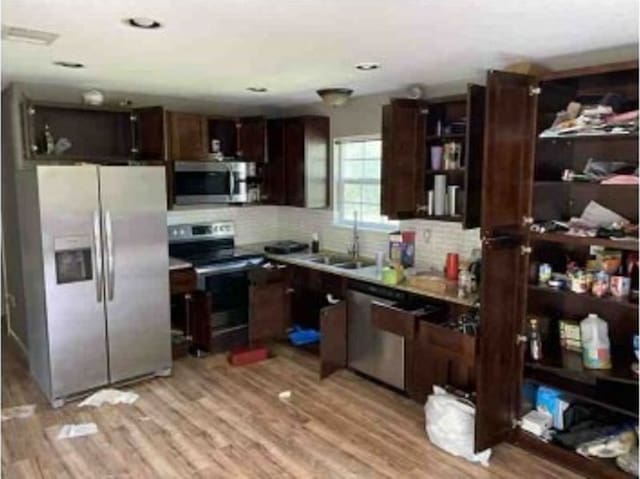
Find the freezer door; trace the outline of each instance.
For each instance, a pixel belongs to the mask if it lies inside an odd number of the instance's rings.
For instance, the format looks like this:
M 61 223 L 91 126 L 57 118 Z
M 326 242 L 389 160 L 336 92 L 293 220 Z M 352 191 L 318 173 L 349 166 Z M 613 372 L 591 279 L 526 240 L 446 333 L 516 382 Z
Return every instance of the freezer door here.
M 51 400 L 60 398 L 106 384 L 108 380 L 105 321 L 101 268 L 100 224 L 97 168 L 93 166 L 38 166 L 37 173 L 44 269 L 48 342 L 49 346 L 51 387 Z
M 165 168 L 145 166 L 133 167 L 108 166 L 99 168 L 101 202 L 105 259 L 105 301 L 107 312 L 107 324 L 110 380 L 116 382 L 156 372 L 171 367 L 170 320 L 165 175 Z

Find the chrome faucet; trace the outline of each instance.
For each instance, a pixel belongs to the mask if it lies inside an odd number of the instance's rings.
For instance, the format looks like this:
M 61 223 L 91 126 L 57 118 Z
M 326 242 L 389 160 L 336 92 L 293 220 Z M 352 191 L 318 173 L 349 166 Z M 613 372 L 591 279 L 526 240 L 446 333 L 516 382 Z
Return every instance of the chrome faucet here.
M 351 256 L 353 261 L 356 262 L 359 260 L 360 252 L 359 241 L 358 226 L 357 211 L 354 211 L 353 233 L 351 245 L 347 249 L 349 256 Z

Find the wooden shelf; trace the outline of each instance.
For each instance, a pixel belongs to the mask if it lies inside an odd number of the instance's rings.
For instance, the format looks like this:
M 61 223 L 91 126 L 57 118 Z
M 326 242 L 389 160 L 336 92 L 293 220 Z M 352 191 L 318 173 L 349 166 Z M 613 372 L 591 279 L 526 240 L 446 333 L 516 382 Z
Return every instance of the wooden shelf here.
M 583 367 L 581 353 L 561 349 L 559 347 L 554 350 L 545 349 L 543 344 L 544 357 L 541 361 L 535 362 L 527 361 L 526 366 L 531 369 L 538 369 L 544 371 L 576 381 L 587 384 L 595 384 L 600 381 L 617 382 L 625 384 L 638 386 L 638 377 L 631 369 L 631 364 L 625 365 L 615 365 L 611 370 L 591 370 Z
M 448 175 L 455 175 L 464 174 L 466 170 L 466 168 L 459 168 L 455 169 L 450 169 L 446 170 L 444 169 L 438 170 L 428 169 L 424 171 L 427 176 L 432 175 L 437 175 L 441 174 Z
M 617 298 L 613 296 L 598 297 L 588 293 L 581 294 L 573 292 L 569 290 L 562 290 L 546 286 L 536 285 L 529 285 L 529 293 L 534 294 L 551 295 L 557 297 L 559 302 L 579 300 L 592 305 L 612 306 L 618 308 L 626 308 L 638 312 L 638 303 L 630 301 L 625 298 Z
M 591 458 L 580 455 L 573 451 L 564 448 L 556 444 L 545 442 L 530 434 L 518 428 L 512 442 L 518 446 L 553 462 L 557 462 L 575 470 L 580 470 L 586 477 L 596 477 L 606 479 L 629 479 L 633 477 L 618 468 L 613 460 L 607 459 Z
M 464 140 L 466 137 L 466 133 L 451 133 L 453 134 L 434 135 L 430 135 L 426 136 L 426 140 L 428 143 L 441 141 L 456 140 Z
M 574 236 L 562 233 L 539 233 L 529 232 L 528 236 L 531 241 L 538 242 L 548 242 L 588 247 L 589 246 L 603 246 L 608 248 L 632 251 L 638 251 L 638 241 L 628 240 L 615 240 L 607 238 L 587 237 Z
M 576 140 L 583 141 L 581 140 L 605 141 L 627 139 L 638 141 L 638 134 L 636 131 L 635 133 L 621 134 L 613 134 L 591 135 L 566 135 L 560 136 L 538 137 L 538 141 L 545 142 L 557 140 L 561 141 L 568 140 Z
M 420 219 L 437 221 L 454 222 L 460 222 L 464 219 L 462 215 L 451 216 L 449 215 L 430 215 L 424 214 L 417 217 Z

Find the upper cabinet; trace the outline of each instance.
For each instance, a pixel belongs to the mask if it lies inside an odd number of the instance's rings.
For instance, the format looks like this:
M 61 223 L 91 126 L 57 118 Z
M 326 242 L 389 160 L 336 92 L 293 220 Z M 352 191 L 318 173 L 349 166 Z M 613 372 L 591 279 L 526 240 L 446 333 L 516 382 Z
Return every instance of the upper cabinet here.
M 396 99 L 383 107 L 382 132 L 383 140 L 382 144 L 381 193 L 381 212 L 391 218 L 410 218 L 416 216 L 419 206 L 424 204 L 426 194 L 424 180 L 425 161 L 424 157 L 426 113 L 428 112 L 426 102 L 411 100 Z
M 234 118 L 214 117 L 208 118 L 208 147 L 211 147 L 211 142 L 216 141 L 223 159 L 233 159 L 237 161 L 245 161 L 259 163 L 263 163 L 266 158 L 266 121 L 261 117 Z
M 303 116 L 268 121 L 268 147 L 269 153 L 268 162 L 263 169 L 264 173 L 263 193 L 267 202 L 309 208 L 327 208 L 329 203 L 329 118 L 320 116 Z
M 382 212 L 391 218 L 423 218 L 462 223 L 465 228 L 479 227 L 480 222 L 482 179 L 482 157 L 483 153 L 485 88 L 478 85 L 469 85 L 466 94 L 430 100 L 416 100 L 396 99 L 383 108 L 382 201 Z
M 164 161 L 166 158 L 166 136 L 165 132 L 166 124 L 165 111 L 163 107 L 149 107 L 134 110 L 134 117 L 136 129 L 136 158 L 141 161 L 154 160 Z
M 133 160 L 136 152 L 135 143 L 135 124 L 131 110 L 39 102 L 32 102 L 25 100 L 23 104 L 23 131 L 25 154 L 29 159 L 41 161 L 65 161 L 126 162 Z
M 203 160 L 207 158 L 209 153 L 209 134 L 208 130 L 207 117 L 201 114 L 178 112 L 170 112 L 167 114 L 168 120 L 169 146 L 169 159 L 175 161 Z

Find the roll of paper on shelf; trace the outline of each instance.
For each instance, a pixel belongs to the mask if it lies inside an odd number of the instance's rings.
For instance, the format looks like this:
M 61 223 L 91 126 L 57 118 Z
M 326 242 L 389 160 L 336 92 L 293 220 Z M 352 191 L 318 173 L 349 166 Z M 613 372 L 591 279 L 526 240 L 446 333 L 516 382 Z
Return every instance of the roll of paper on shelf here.
M 439 216 L 445 215 L 446 207 L 446 195 L 447 179 L 446 175 L 434 175 L 434 215 Z

